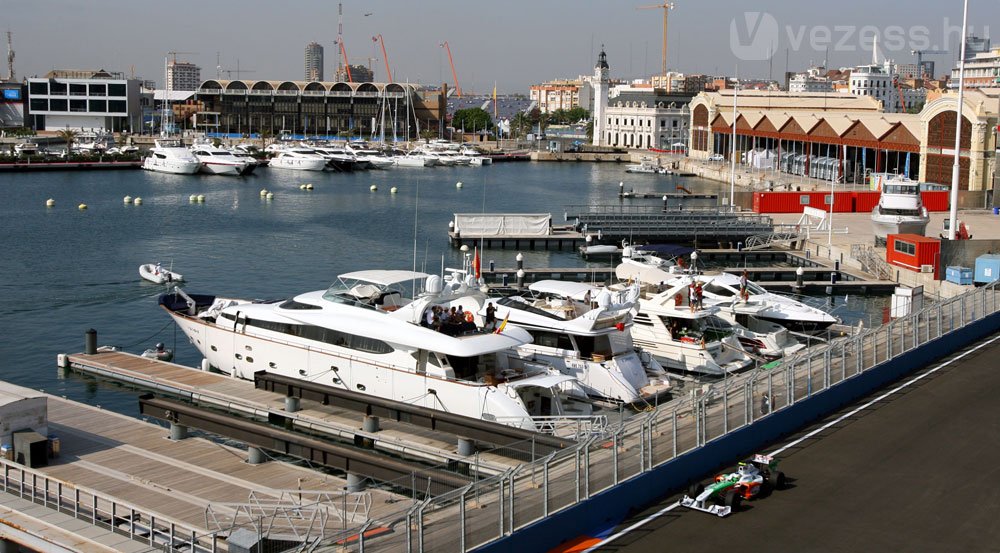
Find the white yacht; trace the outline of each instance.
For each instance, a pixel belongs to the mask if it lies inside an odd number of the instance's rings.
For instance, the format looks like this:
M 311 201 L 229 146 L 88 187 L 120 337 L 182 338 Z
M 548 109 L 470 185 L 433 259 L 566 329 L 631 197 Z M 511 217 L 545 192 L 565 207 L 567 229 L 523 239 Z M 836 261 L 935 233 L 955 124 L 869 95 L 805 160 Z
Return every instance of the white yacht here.
M 436 329 L 424 326 L 428 311 L 471 305 L 467 283 L 443 283 L 442 278 L 412 271 L 371 270 L 342 274 L 329 289 L 305 293 L 286 300 L 262 303 L 188 294 L 179 289 L 160 298 L 160 304 L 205 357 L 203 365 L 237 377 L 252 380 L 254 372 L 262 370 L 359 393 L 534 430 L 545 424 L 535 417 L 588 417 L 593 406 L 576 380 L 545 364 L 504 354 L 531 341 L 529 333 L 511 324 L 496 332 L 483 329 L 482 320 L 470 312 L 464 315 L 473 320 Z
M 717 316 L 720 308 L 707 306 L 699 309 L 693 309 L 687 299 L 686 286 L 676 285 L 658 294 L 640 299 L 632 330 L 632 336 L 634 343 L 649 352 L 666 368 L 687 372 L 715 376 L 721 376 L 750 367 L 754 360 L 747 355 L 732 328 L 719 327 Z
M 154 141 L 155 147 L 149 150 L 149 154 L 143 161 L 142 169 L 158 172 L 176 174 L 195 174 L 202 168 L 202 162 L 187 149 L 183 147 L 179 141 L 167 139 L 159 139 Z
M 930 219 L 927 210 L 923 205 L 920 190 L 920 183 L 897 175 L 886 179 L 882 184 L 879 204 L 873 209 L 871 217 L 876 243 L 884 246 L 888 234 L 915 234 L 923 236 Z
M 366 162 L 361 162 L 354 154 L 349 152 L 345 148 L 326 144 L 311 146 L 302 145 L 312 150 L 318 154 L 326 158 L 330 169 L 341 172 L 350 172 L 356 170 L 367 169 L 370 165 Z
M 701 275 L 693 276 L 684 276 L 670 281 L 665 285 L 684 295 L 689 292 L 689 288 L 695 280 L 702 283 L 704 307 L 718 307 L 717 320 L 709 319 L 709 326 L 733 333 L 746 351 L 762 359 L 771 360 L 790 355 L 805 348 L 804 344 L 796 340 L 789 329 L 762 317 L 773 308 L 771 302 L 749 299 L 745 301 L 739 297 L 739 279 L 735 276 L 735 289 L 731 279 L 732 275 L 724 274 L 717 277 Z M 752 290 L 748 282 L 748 289 Z
M 17 156 L 31 156 L 40 154 L 40 149 L 37 143 L 31 142 L 19 142 L 14 147 L 14 154 Z
M 470 160 L 470 165 L 475 166 L 491 165 L 493 162 L 492 158 L 483 155 L 474 148 L 463 146 L 460 150 L 461 154 Z
M 793 298 L 773 293 L 752 282 L 747 282 L 748 296 L 740 308 L 745 314 L 752 310 L 755 319 L 780 325 L 792 331 L 813 331 L 825 329 L 840 320 L 824 311 L 807 305 Z M 691 272 L 678 264 L 684 257 L 678 257 L 673 261 L 653 255 L 636 256 L 626 247 L 622 263 L 616 267 L 616 277 L 622 280 L 631 280 L 663 288 L 690 281 Z M 740 300 L 740 277 L 727 273 L 704 274 L 698 272 L 697 279 L 703 283 L 704 302 L 706 306 L 728 306 Z M 768 327 L 763 325 L 756 328 L 749 328 L 757 332 L 765 332 Z M 736 323 L 735 315 L 731 320 Z M 733 312 L 730 307 L 726 312 Z
M 394 165 L 393 159 L 385 155 L 376 149 L 358 145 L 353 145 L 349 144 L 345 146 L 345 151 L 350 154 L 355 156 L 358 162 L 368 164 L 369 167 L 375 169 L 387 169 Z
M 268 166 L 272 168 L 313 171 L 324 171 L 327 167 L 328 159 L 313 150 L 302 147 L 294 147 L 279 150 L 276 156 L 270 159 Z
M 666 391 L 670 385 L 667 373 L 650 355 L 641 355 L 632 343 L 630 329 L 632 325 L 631 314 L 638 296 L 637 286 L 617 294 L 587 284 L 546 279 L 529 285 L 530 296 L 486 297 L 479 306 L 479 314 L 485 316 L 487 305 L 492 303 L 496 310 L 497 322 L 506 320 L 528 331 L 532 337 L 532 342 L 518 347 L 516 351 L 520 358 L 547 362 L 564 374 L 575 378 L 589 395 L 627 403 L 643 401 Z
M 414 152 L 403 154 L 396 154 L 391 157 L 393 164 L 397 167 L 431 167 L 437 165 L 436 159 Z
M 237 156 L 231 151 L 215 146 L 210 143 L 196 143 L 191 147 L 191 151 L 202 163 L 202 172 L 212 174 L 238 176 L 250 174 L 256 167 L 255 163 L 251 164 L 248 160 Z
M 627 165 L 626 170 L 627 173 L 653 174 L 666 174 L 667 169 L 659 164 L 659 161 L 646 158 L 641 159 L 639 164 L 633 164 Z

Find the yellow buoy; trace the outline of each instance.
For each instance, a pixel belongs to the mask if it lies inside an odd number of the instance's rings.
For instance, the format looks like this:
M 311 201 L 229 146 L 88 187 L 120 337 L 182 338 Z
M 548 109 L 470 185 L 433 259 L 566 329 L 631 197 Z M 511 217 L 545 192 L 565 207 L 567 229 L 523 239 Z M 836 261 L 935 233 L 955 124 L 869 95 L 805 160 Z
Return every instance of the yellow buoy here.
M 266 195 L 266 199 L 268 200 L 272 200 L 274 198 L 274 194 L 272 192 L 268 192 Z
M 136 197 L 133 201 L 134 205 L 141 205 L 142 203 L 142 198 L 140 197 Z
M 456 188 L 460 189 L 463 188 L 463 183 L 460 181 L 456 183 Z
M 196 195 L 193 194 L 189 196 L 189 202 L 193 202 L 191 203 L 197 202 L 198 198 L 197 195 Z
M 46 207 L 54 207 L 55 205 L 55 200 L 50 198 L 51 199 L 47 199 L 46 203 Z
M 88 208 L 87 204 L 83 203 L 82 203 L 78 205 L 78 209 L 81 210 L 85 210 Z
M 395 194 L 398 192 L 398 188 L 394 186 L 394 187 L 391 188 L 390 191 L 391 194 Z
M 260 196 L 262 197 L 266 197 L 266 196 L 268 193 L 269 192 L 265 189 L 262 189 L 260 192 Z
M 306 189 L 306 185 L 304 184 L 302 184 L 299 186 L 300 190 L 304 190 Z
M 200 194 L 200 195 L 197 196 L 197 201 L 200 203 L 204 203 L 205 201 L 205 196 Z
M 132 197 L 127 195 L 123 198 L 124 205 L 125 204 L 131 204 L 132 202 Z
M 375 192 L 373 191 L 377 191 L 377 185 L 373 184 L 370 187 L 370 191 Z
M 305 188 L 308 190 L 313 190 L 314 188 L 313 184 L 309 183 L 305 185 Z

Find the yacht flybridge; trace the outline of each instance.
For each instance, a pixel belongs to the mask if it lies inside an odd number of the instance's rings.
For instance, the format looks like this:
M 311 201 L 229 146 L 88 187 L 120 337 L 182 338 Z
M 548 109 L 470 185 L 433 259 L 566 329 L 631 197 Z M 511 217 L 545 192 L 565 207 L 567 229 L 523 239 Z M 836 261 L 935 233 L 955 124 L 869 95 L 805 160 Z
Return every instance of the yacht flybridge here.
M 657 361 L 644 352 L 638 352 L 632 342 L 630 331 L 632 324 L 631 310 L 635 307 L 639 290 L 634 288 L 615 293 L 582 283 L 552 280 L 535 282 L 529 286 L 530 295 L 487 298 L 480 307 L 479 314 L 485 316 L 487 304 L 494 304 L 497 321 L 508 320 L 531 334 L 532 342 L 518 347 L 515 352 L 523 359 L 540 360 L 577 379 L 589 395 L 629 403 L 651 398 L 666 391 L 670 385 L 667 373 Z
M 189 295 L 179 289 L 160 297 L 160 304 L 205 357 L 205 364 L 238 378 L 252 379 L 255 372 L 262 370 L 356 392 L 536 430 L 535 417 L 589 416 L 592 407 L 576 380 L 545 364 L 505 354 L 508 350 L 531 342 L 529 333 L 509 324 L 498 332 L 483 328 L 483 319 L 464 309 L 475 305 L 470 296 L 477 293 L 465 282 L 444 282 L 439 276 L 409 271 L 371 270 L 343 274 L 329 289 L 305 293 L 286 300 L 255 302 L 204 295 Z M 463 322 L 456 321 L 434 328 L 427 324 L 429 313 L 462 307 Z
M 150 149 L 149 154 L 144 160 L 142 167 L 147 170 L 158 172 L 174 174 L 193 174 L 198 172 L 204 164 L 177 140 L 163 139 L 156 139 L 154 148 Z

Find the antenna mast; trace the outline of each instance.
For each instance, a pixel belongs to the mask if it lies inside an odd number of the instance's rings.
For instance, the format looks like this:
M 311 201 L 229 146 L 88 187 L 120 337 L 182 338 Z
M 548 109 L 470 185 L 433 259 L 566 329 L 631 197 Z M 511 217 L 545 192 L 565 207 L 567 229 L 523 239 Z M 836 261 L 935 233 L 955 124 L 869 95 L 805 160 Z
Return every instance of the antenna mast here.
M 338 56 L 337 79 L 339 80 L 344 71 L 344 61 L 346 57 L 346 52 L 343 43 L 343 16 L 342 3 L 338 3 L 338 31 L 337 42 L 340 47 L 343 57 Z
M 12 82 L 15 80 L 14 62 L 15 58 L 15 53 L 12 47 L 12 32 L 8 30 L 6 34 L 7 36 L 7 41 L 8 51 L 7 55 L 8 75 L 8 80 Z

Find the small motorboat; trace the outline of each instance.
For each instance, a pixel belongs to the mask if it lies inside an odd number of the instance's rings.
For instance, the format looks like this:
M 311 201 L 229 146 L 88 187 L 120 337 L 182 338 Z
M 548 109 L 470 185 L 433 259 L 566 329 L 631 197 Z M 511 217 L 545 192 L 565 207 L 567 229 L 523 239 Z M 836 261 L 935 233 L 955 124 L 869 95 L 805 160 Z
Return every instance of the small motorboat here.
M 140 277 L 156 284 L 164 284 L 174 282 L 179 282 L 184 280 L 182 275 L 167 269 L 162 268 L 159 264 L 144 264 L 139 267 Z
M 147 348 L 140 356 L 145 358 L 168 362 L 173 359 L 173 354 L 172 350 L 166 349 L 164 344 L 162 342 L 156 344 L 154 348 Z

